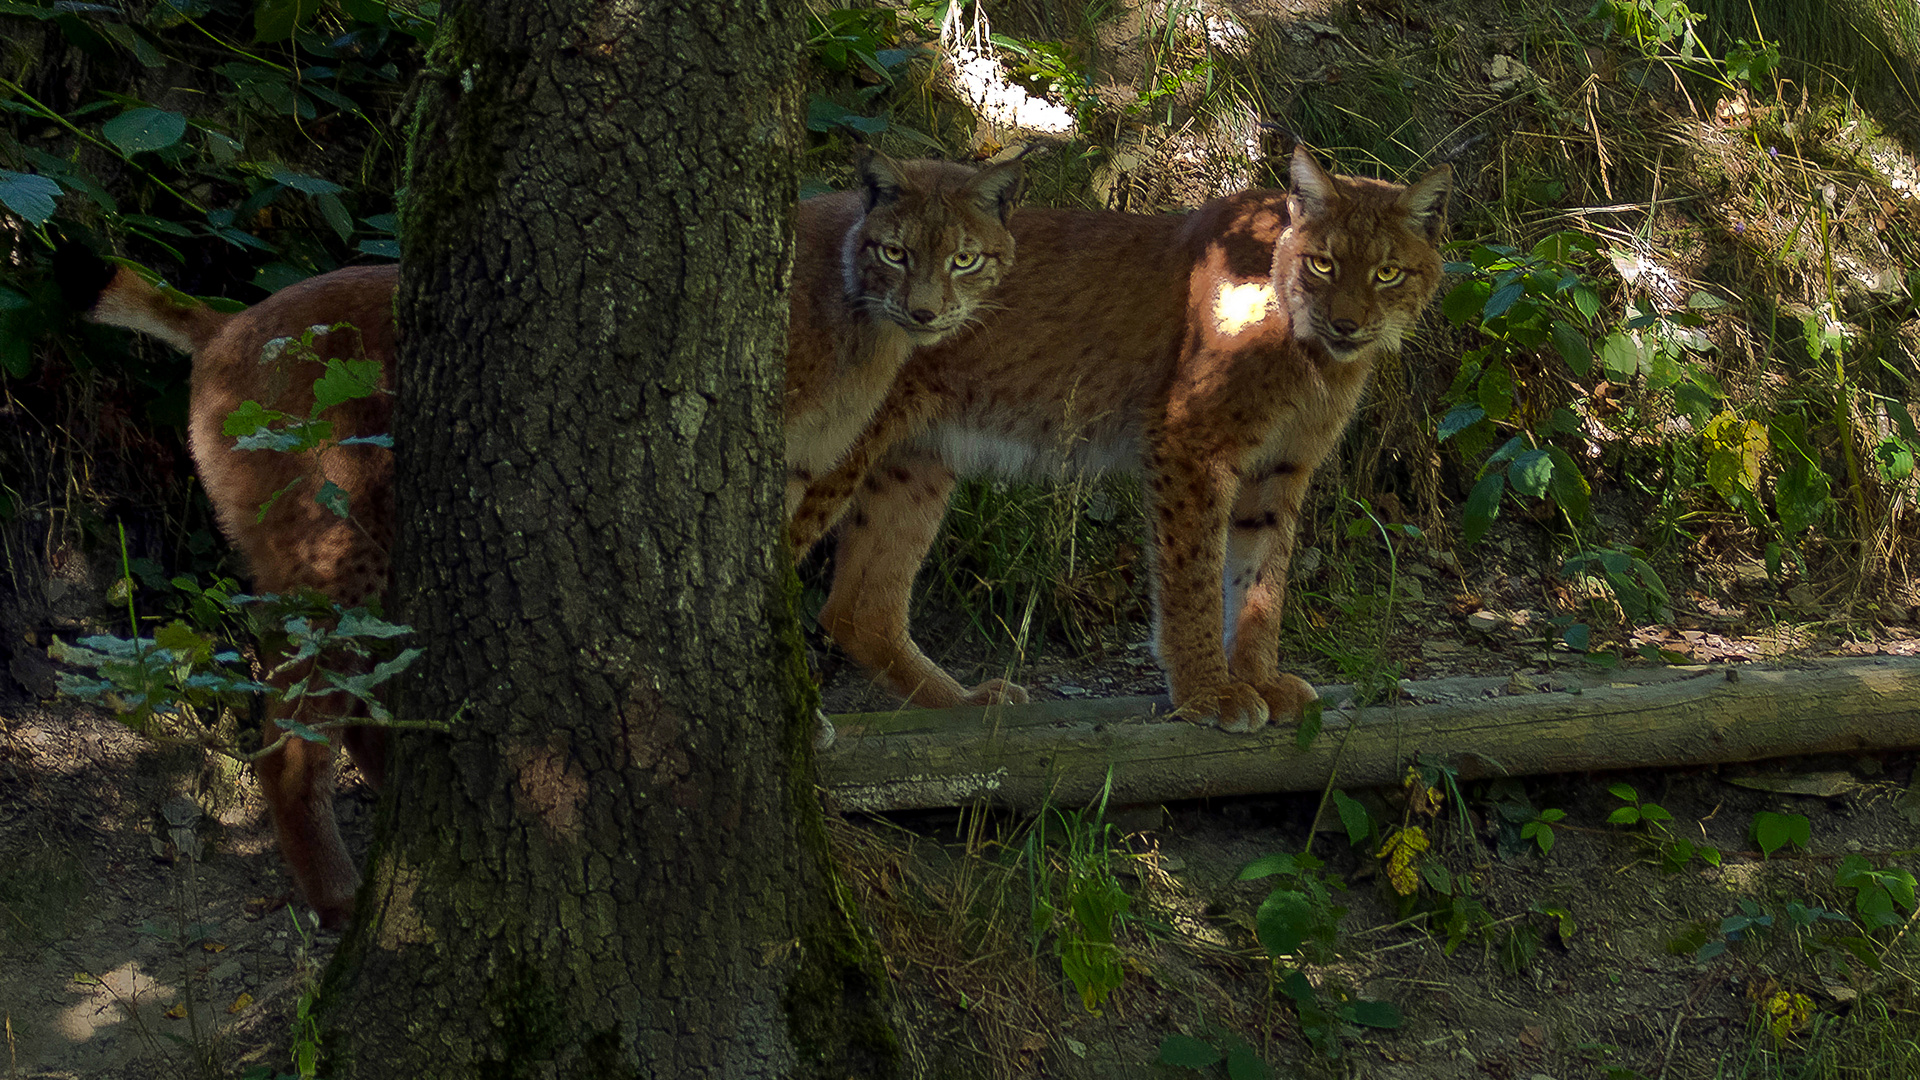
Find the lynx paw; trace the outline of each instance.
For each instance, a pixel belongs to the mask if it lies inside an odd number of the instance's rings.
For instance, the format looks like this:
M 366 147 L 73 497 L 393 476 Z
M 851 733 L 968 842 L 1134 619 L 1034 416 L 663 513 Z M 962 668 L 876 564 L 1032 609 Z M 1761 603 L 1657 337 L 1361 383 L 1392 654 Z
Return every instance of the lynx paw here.
M 999 704 L 1026 704 L 1030 700 L 1027 691 L 1019 685 L 1003 679 L 995 678 L 982 683 L 968 691 L 965 697 L 966 704 L 980 706 Z
M 1303 680 L 1295 676 L 1282 674 L 1271 681 L 1257 684 L 1257 688 L 1268 707 L 1270 717 L 1275 723 L 1297 720 L 1306 704 L 1319 698 L 1317 692 Z
M 1268 722 L 1271 710 L 1259 691 L 1244 682 L 1230 682 L 1191 694 L 1179 703 L 1177 711 L 1196 723 L 1214 725 L 1225 731 L 1237 733 L 1256 730 Z

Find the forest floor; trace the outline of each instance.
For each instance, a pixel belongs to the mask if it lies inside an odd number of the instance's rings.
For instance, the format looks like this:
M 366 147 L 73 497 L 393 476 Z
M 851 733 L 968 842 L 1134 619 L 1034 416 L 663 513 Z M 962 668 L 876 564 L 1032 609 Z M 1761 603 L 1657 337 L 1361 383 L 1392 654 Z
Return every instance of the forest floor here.
M 1470 785 L 1424 823 L 1455 895 L 1398 896 L 1370 842 L 1355 849 L 1330 810 L 1309 842 L 1318 796 L 1251 797 L 1049 815 L 1041 836 L 1032 817 L 955 810 L 836 820 L 843 865 L 876 927 L 899 993 L 898 1025 L 917 1076 L 942 1077 L 1340 1076 L 1413 1080 L 1852 1076 L 1784 1070 L 1809 1055 L 1861 1053 L 1860 1066 L 1920 1064 L 1920 934 L 1887 929 L 1855 946 L 1856 893 L 1836 883 L 1836 867 L 1850 855 L 1884 866 L 1920 867 L 1920 777 L 1913 752 Z M 164 750 L 89 709 L 26 705 L 0 712 L 0 1076 L 10 1080 L 240 1076 L 249 1068 L 284 1072 L 295 1004 L 336 939 L 305 935 L 280 901 L 288 890 L 255 786 L 197 750 Z M 1393 1003 L 1403 1019 L 1397 1029 L 1334 1028 L 1315 1045 L 1255 938 L 1256 912 L 1274 882 L 1237 880 L 1250 862 L 1312 847 L 1345 914 L 1302 966 L 1328 1009 L 1361 998 Z M 1482 632 L 1445 588 L 1413 601 L 1386 649 L 1425 675 L 1527 673 L 1540 658 L 1498 576 L 1480 582 L 1479 610 L 1500 611 L 1508 628 Z M 1920 628 L 1896 625 L 1875 635 L 1761 617 L 1761 606 L 1728 602 L 1712 631 L 1673 631 L 1670 644 L 1711 660 L 1920 653 Z M 1060 963 L 1062 944 L 1079 935 L 1074 896 L 1106 881 L 1123 891 L 1111 992 L 1091 1011 Z M 1100 662 L 1044 657 L 1022 674 L 1038 697 L 1161 692 L 1148 651 L 1122 647 Z M 1647 830 L 1607 824 L 1621 782 L 1671 813 L 1671 835 L 1723 853 L 1665 869 Z M 1177 1034 L 1260 1057 L 1270 1073 L 1160 1065 L 1162 1041 Z M 1806 816 L 1807 844 L 1762 858 L 1749 827 L 1758 811 Z M 1515 802 L 1566 812 L 1544 857 L 1496 804 Z M 340 818 L 354 844 L 365 843 L 373 796 L 350 774 L 341 779 Z M 1807 1014 L 1772 1038 L 1763 1011 L 1782 992 L 1806 995 Z M 1695 957 L 1742 913 L 1771 919 L 1715 957 Z M 1399 792 L 1351 793 L 1381 821 L 1409 817 Z M 874 704 L 843 670 L 827 689 L 836 711 Z M 1793 927 L 1787 905 L 1835 914 Z M 1342 674 L 1288 658 L 1319 683 Z

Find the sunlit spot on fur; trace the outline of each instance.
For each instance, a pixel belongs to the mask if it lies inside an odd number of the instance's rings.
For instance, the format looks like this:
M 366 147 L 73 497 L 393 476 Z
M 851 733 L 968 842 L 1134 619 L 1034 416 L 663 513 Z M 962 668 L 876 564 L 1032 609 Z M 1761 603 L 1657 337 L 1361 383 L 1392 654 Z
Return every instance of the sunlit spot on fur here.
M 1226 336 L 1235 336 L 1263 318 L 1273 299 L 1273 289 L 1267 281 L 1243 284 L 1222 283 L 1217 290 L 1214 305 L 1214 317 L 1218 331 Z

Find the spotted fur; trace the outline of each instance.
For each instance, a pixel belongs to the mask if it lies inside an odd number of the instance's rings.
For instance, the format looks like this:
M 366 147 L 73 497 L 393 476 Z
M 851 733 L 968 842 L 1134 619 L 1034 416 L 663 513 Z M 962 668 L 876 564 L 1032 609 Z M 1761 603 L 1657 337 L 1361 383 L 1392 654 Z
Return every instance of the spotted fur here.
M 291 593 L 310 588 L 347 607 L 370 604 L 388 595 L 393 527 L 392 453 L 375 445 L 335 447 L 320 458 L 238 450 L 222 429 L 226 416 L 246 399 L 294 416 L 309 416 L 313 383 L 329 358 L 373 358 L 390 383 L 397 336 L 392 307 L 399 269 L 388 266 L 337 270 L 287 288 L 239 314 L 223 314 L 197 302 L 179 302 L 125 267 L 114 271 L 91 305 L 91 318 L 152 335 L 193 354 L 189 447 L 225 534 L 246 559 L 257 592 Z M 980 300 L 1010 265 L 1014 248 L 1004 226 L 1023 188 L 1017 164 L 981 170 L 933 161 L 896 161 L 872 153 L 860 162 L 861 189 L 807 200 L 798 205 L 785 412 L 790 465 L 799 472 L 830 469 L 870 418 L 912 348 L 943 338 L 975 316 Z M 337 830 L 333 808 L 332 755 L 329 745 L 294 738 L 257 764 L 283 856 L 299 890 L 328 927 L 347 923 L 359 877 Z M 389 433 L 392 398 L 381 395 L 338 405 L 326 413 L 336 439 Z M 348 726 L 340 737 L 371 783 L 384 779 L 384 736 L 376 727 Z M 302 699 L 303 719 L 364 715 L 358 702 L 340 696 Z M 312 326 L 339 327 L 316 338 L 313 357 L 267 347 L 274 338 L 299 336 Z M 342 519 L 313 500 L 321 484 L 329 481 L 350 494 L 350 519 Z M 277 703 L 269 714 L 265 738 L 274 741 L 293 711 Z M 273 678 L 284 687 L 308 674 L 298 665 Z M 328 656 L 328 667 L 351 672 L 355 658 Z M 285 488 L 262 518 L 259 508 Z
M 1304 681 L 1278 670 L 1278 634 L 1298 516 L 1311 477 L 1351 418 L 1377 357 L 1396 351 L 1440 281 L 1437 244 L 1452 176 L 1444 165 L 1410 187 L 1370 179 L 1330 176 L 1302 148 L 1292 160 L 1293 192 L 1251 191 L 1213 201 L 1185 218 L 1028 209 L 1011 220 L 1021 257 L 980 325 L 911 358 L 868 432 L 834 473 L 812 485 L 790 526 L 794 546 L 804 551 L 851 506 L 839 528 L 835 581 L 820 623 L 875 679 L 916 704 L 934 706 L 1025 700 L 1024 689 L 996 680 L 968 690 L 928 660 L 907 631 L 911 581 L 937 532 L 955 476 L 993 474 L 1045 480 L 1065 469 L 1121 469 L 1144 474 L 1152 553 L 1157 645 L 1176 705 L 1193 718 L 1244 731 L 1297 712 L 1316 695 Z

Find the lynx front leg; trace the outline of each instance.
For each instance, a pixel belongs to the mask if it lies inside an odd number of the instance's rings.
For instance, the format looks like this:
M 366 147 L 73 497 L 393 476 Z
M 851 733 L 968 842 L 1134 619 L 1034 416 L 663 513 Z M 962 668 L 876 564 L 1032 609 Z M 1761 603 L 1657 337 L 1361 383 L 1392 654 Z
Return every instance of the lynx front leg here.
M 1243 485 L 1233 507 L 1224 580 L 1226 640 L 1231 672 L 1259 690 L 1275 720 L 1297 716 L 1306 703 L 1319 696 L 1303 679 L 1278 671 L 1278 643 L 1299 516 L 1310 477 L 1308 471 L 1290 462 L 1281 462 Z
M 927 657 L 910 637 L 908 617 L 912 583 L 938 532 L 955 478 L 950 470 L 927 458 L 896 456 L 885 461 L 862 482 L 850 510 L 840 526 L 832 589 L 818 620 L 825 631 L 876 680 L 917 706 L 936 707 L 1027 701 L 1025 689 L 997 678 L 968 691 Z
M 866 428 L 829 474 L 806 481 L 796 499 L 796 481 L 790 476 L 787 488 L 788 535 L 795 560 L 802 558 L 840 520 L 876 462 L 881 461 L 896 444 L 924 429 L 941 407 L 942 392 L 910 369 L 901 377 Z
M 1254 730 L 1268 722 L 1271 709 L 1261 692 L 1229 672 L 1222 636 L 1222 570 L 1225 554 L 1229 504 L 1238 482 L 1223 454 L 1161 444 L 1149 469 L 1147 499 L 1154 557 L 1157 644 L 1175 705 L 1191 719 L 1237 732 Z

